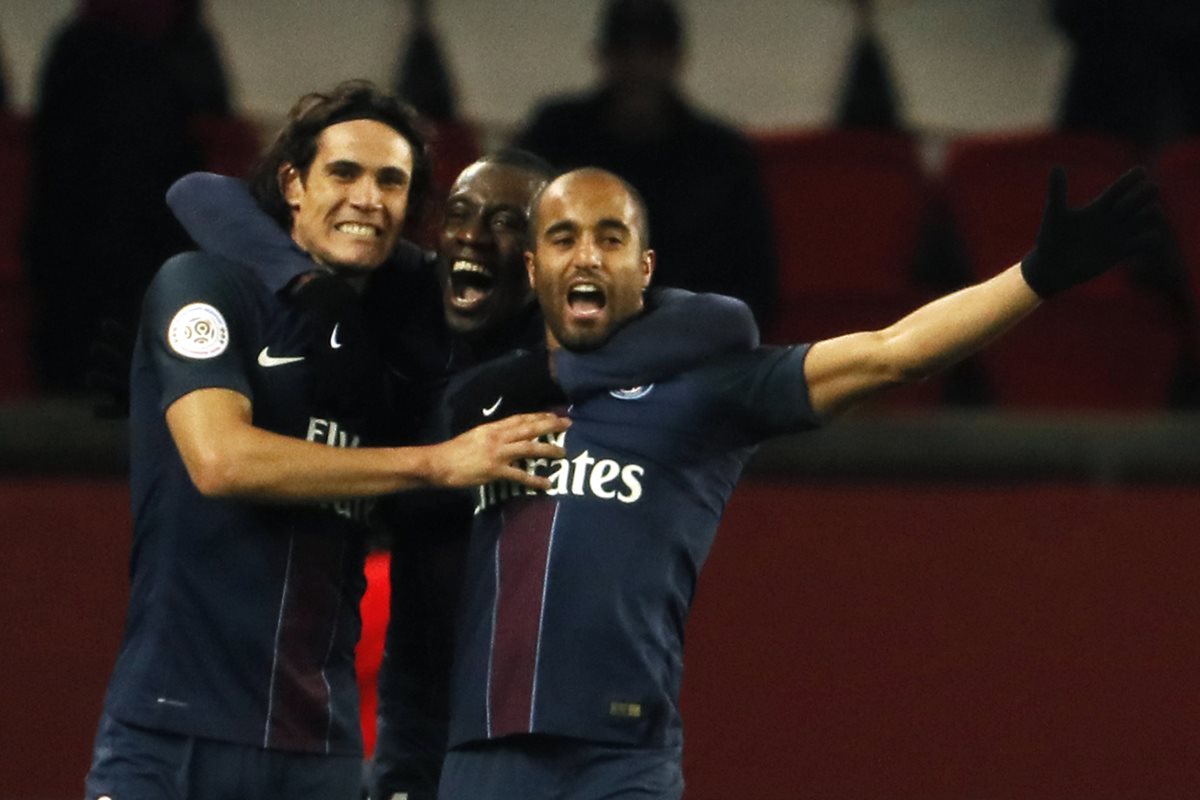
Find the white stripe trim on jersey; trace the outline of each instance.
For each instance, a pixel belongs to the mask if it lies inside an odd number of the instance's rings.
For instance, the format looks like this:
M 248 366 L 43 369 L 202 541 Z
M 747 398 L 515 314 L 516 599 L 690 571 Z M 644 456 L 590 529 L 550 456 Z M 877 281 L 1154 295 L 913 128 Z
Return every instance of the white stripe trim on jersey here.
M 530 702 L 529 731 L 533 732 L 537 698 L 538 676 L 544 619 L 550 564 L 555 537 L 560 503 L 556 501 L 544 565 L 543 588 L 539 613 L 539 625 L 535 649 Z
M 488 656 L 486 685 L 484 702 L 485 706 L 485 719 L 487 738 L 492 738 L 492 715 L 491 711 L 492 701 L 491 694 L 499 599 L 500 591 L 500 537 L 497 537 L 494 549 L 494 581 L 493 604 L 491 616 L 491 633 Z M 505 527 L 504 510 L 501 506 L 500 513 L 500 529 L 502 533 Z
M 269 741 L 273 704 L 273 695 L 276 677 L 283 618 L 286 605 L 292 561 L 295 537 L 294 533 L 289 536 L 289 545 L 283 585 L 280 601 L 276 632 L 274 641 L 272 666 L 268 690 L 268 704 L 264 727 L 263 748 L 269 747 Z
M 331 632 L 326 654 L 320 673 L 327 692 L 327 727 L 325 739 L 325 752 L 327 756 L 331 751 L 331 740 L 334 714 L 332 689 L 328 679 L 326 670 L 335 644 L 340 616 L 340 610 L 344 596 L 345 562 L 346 543 L 343 538 L 339 552 L 338 573 L 337 601 L 332 618 Z

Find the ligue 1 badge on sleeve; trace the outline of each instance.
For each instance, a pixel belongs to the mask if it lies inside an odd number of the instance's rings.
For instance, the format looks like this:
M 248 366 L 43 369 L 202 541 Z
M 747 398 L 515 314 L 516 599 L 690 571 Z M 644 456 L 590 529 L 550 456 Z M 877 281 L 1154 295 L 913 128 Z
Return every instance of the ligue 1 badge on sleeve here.
M 229 335 L 228 327 L 222 314 L 214 306 L 204 303 L 192 303 L 180 309 L 171 320 L 168 329 L 168 342 L 173 350 L 180 355 L 192 359 L 211 359 L 224 352 L 228 345 Z

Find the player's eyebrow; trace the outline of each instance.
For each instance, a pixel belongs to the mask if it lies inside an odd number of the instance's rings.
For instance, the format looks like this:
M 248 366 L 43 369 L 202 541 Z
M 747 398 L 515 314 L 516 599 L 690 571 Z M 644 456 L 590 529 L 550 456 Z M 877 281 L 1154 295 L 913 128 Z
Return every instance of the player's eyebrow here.
M 577 232 L 579 228 L 578 224 L 571 220 L 561 220 L 552 224 L 544 231 L 543 236 L 549 237 L 563 232 L 572 233 Z
M 339 173 L 360 173 L 363 168 L 359 162 L 349 159 L 339 159 L 330 161 L 325 164 L 325 172 L 330 174 Z
M 407 183 L 409 179 L 409 175 L 407 171 L 402 168 L 393 166 L 382 167 L 378 172 L 378 178 L 384 181 L 392 183 L 401 184 Z
M 622 220 L 614 218 L 603 218 L 597 222 L 597 229 L 602 230 L 615 230 L 627 234 L 631 233 L 631 228 Z

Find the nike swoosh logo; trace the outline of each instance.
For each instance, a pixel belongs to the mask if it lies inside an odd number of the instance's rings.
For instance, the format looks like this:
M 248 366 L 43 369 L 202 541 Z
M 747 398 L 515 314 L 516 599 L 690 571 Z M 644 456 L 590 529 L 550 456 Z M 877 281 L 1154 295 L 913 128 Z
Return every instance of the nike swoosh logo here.
M 257 360 L 258 364 L 263 367 L 273 367 L 302 361 L 306 358 L 302 356 L 292 357 L 275 357 L 268 354 L 268 347 L 264 347 L 258 355 Z
M 331 349 L 339 349 L 343 346 L 338 337 L 340 323 L 336 323 L 329 341 Z
M 482 414 L 489 417 L 493 415 L 497 410 L 501 404 L 504 396 L 500 396 L 493 405 L 488 408 L 482 409 Z

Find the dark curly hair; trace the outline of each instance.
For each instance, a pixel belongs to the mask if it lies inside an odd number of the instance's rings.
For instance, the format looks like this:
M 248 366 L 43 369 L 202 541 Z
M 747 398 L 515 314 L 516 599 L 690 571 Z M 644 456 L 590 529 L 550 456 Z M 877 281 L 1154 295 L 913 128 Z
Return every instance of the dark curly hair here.
M 250 191 L 261 207 L 287 231 L 292 227 L 292 210 L 284 197 L 278 175 L 284 164 L 291 164 L 304 179 L 317 153 L 317 140 L 324 129 L 339 123 L 362 119 L 376 120 L 392 128 L 408 142 L 413 151 L 413 173 L 410 179 L 408 209 L 419 209 L 430 179 L 430 160 L 427 143 L 420 129 L 419 117 L 411 107 L 364 79 L 342 82 L 331 91 L 309 93 L 300 98 L 289 112 L 287 122 L 252 171 L 250 177 Z

